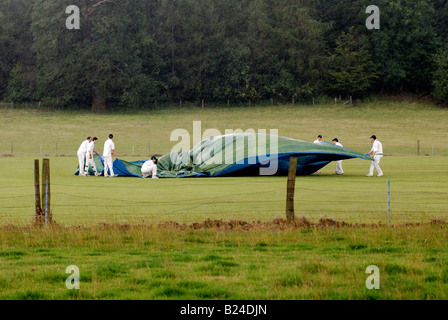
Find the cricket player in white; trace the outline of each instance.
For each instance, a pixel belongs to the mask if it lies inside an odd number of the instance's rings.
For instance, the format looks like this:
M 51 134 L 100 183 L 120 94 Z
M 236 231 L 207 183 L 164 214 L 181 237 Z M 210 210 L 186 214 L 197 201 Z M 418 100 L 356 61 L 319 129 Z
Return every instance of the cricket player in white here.
M 314 144 L 321 144 L 322 142 L 322 135 L 318 135 L 317 139 L 314 141 Z M 319 171 L 314 172 L 318 174 L 322 172 Z
M 334 174 L 337 175 L 342 175 L 344 172 L 342 168 L 342 160 L 338 160 L 340 161 L 337 161 L 336 170 Z M 337 146 L 342 148 L 344 146 L 338 142 L 340 141 L 336 138 L 332 140 L 333 144 L 335 144 Z
M 79 162 L 79 176 L 86 176 L 84 169 L 85 164 L 86 156 L 88 145 L 91 141 L 91 137 L 88 137 L 87 140 L 83 141 L 78 150 L 77 153 L 78 158 Z
M 96 166 L 94 161 L 93 154 L 97 154 L 99 153 L 95 150 L 94 149 L 95 144 L 98 140 L 97 136 L 96 138 L 95 136 L 90 143 L 88 145 L 87 149 L 86 158 L 85 173 L 88 174 L 90 165 L 94 171 L 95 175 L 96 176 L 102 175 L 101 174 L 97 172 Z
M 113 142 L 113 135 L 111 134 L 110 133 L 109 138 L 106 142 L 105 141 L 103 154 L 104 162 L 104 176 L 107 177 L 115 177 L 119 175 L 114 174 L 113 170 L 113 166 L 112 155 L 114 155 L 117 159 L 117 156 L 115 150 L 115 146 Z M 108 173 L 108 168 L 110 171 L 110 176 Z
M 372 177 L 373 175 L 374 169 L 376 169 L 378 173 L 377 176 L 379 177 L 383 176 L 383 173 L 379 165 L 380 162 L 383 156 L 383 148 L 381 142 L 376 139 L 378 138 L 374 135 L 372 135 L 370 139 L 373 143 L 372 148 L 369 153 L 369 155 L 373 157 L 373 160 L 371 164 L 369 174 L 365 175 L 368 177 Z
M 147 177 L 151 174 L 153 179 L 158 179 L 157 174 L 157 158 L 153 156 L 151 159 L 151 160 L 145 162 L 141 168 L 142 176 L 143 179 Z

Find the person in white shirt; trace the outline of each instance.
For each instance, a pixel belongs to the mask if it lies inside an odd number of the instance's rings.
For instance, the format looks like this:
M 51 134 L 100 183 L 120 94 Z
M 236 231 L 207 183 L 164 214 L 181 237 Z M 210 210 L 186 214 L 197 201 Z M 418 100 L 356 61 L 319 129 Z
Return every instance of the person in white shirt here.
M 383 156 L 383 148 L 381 143 L 374 134 L 370 138 L 373 143 L 372 147 L 369 153 L 368 153 L 372 158 L 373 156 L 373 160 L 370 166 L 370 170 L 368 174 L 365 176 L 369 177 L 373 177 L 374 169 L 376 169 L 378 173 L 377 176 L 379 177 L 383 176 L 383 173 L 379 165 L 380 162 Z
M 116 154 L 115 147 L 113 140 L 114 136 L 110 133 L 109 138 L 109 139 L 105 141 L 103 154 L 104 162 L 104 176 L 107 177 L 116 177 L 119 175 L 114 174 L 113 167 L 112 155 L 114 155 L 117 160 L 118 158 Z M 110 170 L 110 174 L 109 175 L 108 170 Z
M 316 144 L 318 144 L 322 143 L 322 135 L 318 135 L 317 139 L 313 142 Z
M 157 162 L 158 162 L 157 158 L 153 156 L 151 159 L 151 160 L 145 162 L 142 167 L 141 170 L 142 174 L 142 178 L 144 179 L 148 177 L 151 173 L 153 179 L 158 179 L 157 174 Z
M 321 144 L 323 142 L 322 139 L 322 135 L 318 135 L 317 139 L 314 141 L 314 144 Z M 317 174 L 322 172 L 320 172 L 320 171 L 316 171 Z
M 336 169 L 335 173 L 332 174 L 336 175 L 342 175 L 344 172 L 342 168 L 342 160 L 338 160 L 340 161 L 337 161 Z M 336 138 L 332 140 L 333 144 L 335 144 L 337 146 L 342 148 L 344 146 L 338 142 L 340 141 Z
M 91 141 L 91 137 L 87 137 L 87 139 L 81 143 L 81 144 L 77 152 L 77 154 L 79 162 L 79 176 L 87 176 L 87 175 L 84 170 L 85 168 L 85 164 L 86 156 L 88 145 Z
M 93 154 L 97 154 L 99 153 L 95 150 L 94 149 L 95 144 L 98 140 L 97 136 L 96 138 L 95 136 L 90 143 L 88 145 L 87 150 L 86 157 L 85 174 L 87 175 L 89 171 L 89 167 L 93 167 L 92 168 L 95 174 L 95 176 L 97 176 L 101 175 L 101 174 L 97 172 L 96 166 L 94 161 Z

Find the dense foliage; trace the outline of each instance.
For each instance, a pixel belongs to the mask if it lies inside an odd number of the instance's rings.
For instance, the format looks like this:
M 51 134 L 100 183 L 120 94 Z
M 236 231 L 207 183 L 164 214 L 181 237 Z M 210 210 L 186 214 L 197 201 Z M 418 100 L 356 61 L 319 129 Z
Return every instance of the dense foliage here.
M 446 42 L 448 17 L 447 0 L 378 0 L 374 2 L 381 10 L 381 29 L 369 31 L 364 24 L 370 14 L 365 12 L 371 1 L 363 0 L 81 0 L 0 0 L 0 100 L 15 101 L 39 101 L 68 108 L 90 108 L 101 111 L 112 107 L 133 108 L 148 106 L 157 102 L 199 101 L 203 100 L 220 102 L 276 99 L 285 101 L 309 99 L 321 95 L 362 97 L 367 94 L 382 92 L 403 92 L 432 93 L 440 99 L 447 99 L 447 55 Z M 80 8 L 80 30 L 68 30 L 65 23 L 69 15 L 65 10 L 71 4 Z

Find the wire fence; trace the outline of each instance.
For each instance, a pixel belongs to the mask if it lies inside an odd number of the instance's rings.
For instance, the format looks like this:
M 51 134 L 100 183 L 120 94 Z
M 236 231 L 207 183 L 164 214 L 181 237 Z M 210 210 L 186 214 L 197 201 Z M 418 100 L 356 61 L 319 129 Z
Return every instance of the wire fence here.
M 77 157 L 77 151 L 79 147 L 79 143 L 55 142 L 50 143 L 47 141 L 32 145 L 15 141 L 8 141 L 4 138 L 0 143 L 0 157 L 22 156 L 71 157 Z M 417 156 L 448 156 L 448 143 L 442 143 L 434 144 L 434 140 L 427 140 L 415 140 L 401 141 L 402 145 L 388 145 L 389 152 L 385 155 L 392 156 L 400 156 L 404 155 Z M 159 141 L 157 146 L 152 141 L 143 139 L 134 143 L 126 143 L 120 146 L 120 156 L 143 157 L 155 154 L 162 150 L 169 152 L 170 145 L 162 146 Z M 352 146 L 352 148 L 367 149 L 366 145 L 360 146 Z M 102 150 L 102 145 L 98 145 L 98 149 Z
M 55 221 L 63 225 L 94 225 L 100 223 L 124 223 L 131 224 L 173 221 L 184 223 L 198 222 L 210 219 L 257 221 L 271 221 L 277 218 L 285 218 L 286 188 L 279 188 L 279 183 L 273 184 L 272 188 L 257 190 L 257 183 L 247 183 L 247 188 L 240 188 L 232 192 L 230 182 L 227 187 L 228 192 L 214 190 L 211 182 L 197 183 L 181 182 L 173 186 L 139 185 L 120 188 L 92 183 L 76 186 L 56 183 L 52 183 L 52 197 L 51 210 Z M 317 220 L 325 216 L 340 221 L 352 223 L 387 223 L 387 187 L 384 183 L 384 189 L 372 189 L 366 190 L 350 189 L 341 181 L 341 189 L 302 187 L 297 183 L 295 195 L 295 209 L 296 217 L 305 217 L 311 220 Z M 448 218 L 448 192 L 438 191 L 409 191 L 393 189 L 391 196 L 391 223 L 426 222 Z M 15 186 L 0 187 L 0 225 L 9 224 L 29 224 L 34 219 L 34 197 L 32 185 L 19 185 Z M 15 194 L 6 194 L 2 191 L 6 189 Z M 182 193 L 188 186 L 192 191 Z M 102 190 L 100 195 L 92 190 Z M 167 197 L 168 192 L 173 196 Z M 316 194 L 323 195 L 316 198 Z

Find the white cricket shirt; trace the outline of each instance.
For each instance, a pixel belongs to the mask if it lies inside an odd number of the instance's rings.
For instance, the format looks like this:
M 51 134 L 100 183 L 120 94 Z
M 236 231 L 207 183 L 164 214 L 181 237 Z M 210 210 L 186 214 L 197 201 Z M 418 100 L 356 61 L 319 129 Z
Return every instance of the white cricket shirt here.
M 144 172 L 148 172 L 149 171 L 151 167 L 157 166 L 152 160 L 148 160 L 150 161 L 147 161 L 143 164 L 141 169 L 143 173 Z
M 105 142 L 104 146 L 104 150 L 103 155 L 104 157 L 108 157 L 112 156 L 112 151 L 116 149 L 115 148 L 113 141 L 110 139 L 109 139 Z
M 95 143 L 93 141 L 89 143 L 87 148 L 87 152 L 91 154 L 93 154 L 93 150 L 94 150 Z
M 375 152 L 375 155 L 383 155 L 383 148 L 381 142 L 377 140 L 375 140 L 372 147 L 371 152 Z
M 77 152 L 79 154 L 85 154 L 87 152 L 89 141 L 87 140 L 85 140 L 80 146 Z

